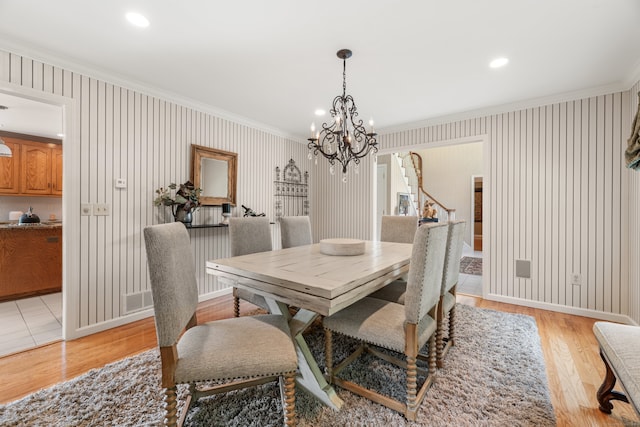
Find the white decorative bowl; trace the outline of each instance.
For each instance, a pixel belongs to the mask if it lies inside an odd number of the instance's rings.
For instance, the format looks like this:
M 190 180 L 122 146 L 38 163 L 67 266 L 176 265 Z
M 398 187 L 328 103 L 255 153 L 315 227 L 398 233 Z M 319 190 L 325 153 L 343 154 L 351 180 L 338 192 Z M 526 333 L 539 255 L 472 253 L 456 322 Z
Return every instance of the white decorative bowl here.
M 355 239 L 333 238 L 335 239 L 324 239 L 320 240 L 320 252 L 327 255 L 342 256 L 362 255 L 365 251 L 365 242 L 361 240 Z

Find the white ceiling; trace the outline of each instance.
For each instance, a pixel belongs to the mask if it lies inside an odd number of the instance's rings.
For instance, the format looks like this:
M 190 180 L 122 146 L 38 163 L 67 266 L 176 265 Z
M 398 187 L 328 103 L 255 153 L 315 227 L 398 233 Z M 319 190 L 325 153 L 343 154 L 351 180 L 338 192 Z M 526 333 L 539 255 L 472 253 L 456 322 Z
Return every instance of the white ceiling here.
M 78 71 L 137 87 L 233 117 L 237 116 L 293 136 L 306 137 L 311 121 L 322 122 L 313 113 L 318 108 L 329 109 L 332 99 L 342 91 L 342 65 L 335 52 L 343 47 L 353 50 L 353 57 L 347 61 L 347 92 L 355 98 L 362 119 L 374 118 L 377 130 L 428 119 L 568 93 L 588 93 L 628 89 L 640 72 L 640 1 L 634 0 L 347 0 L 326 0 L 319 2 L 292 0 L 209 1 L 133 0 L 88 1 L 84 0 L 5 0 L 0 2 L 0 46 Z M 133 28 L 123 17 L 128 10 L 143 13 L 152 23 L 147 29 Z M 502 69 L 490 69 L 487 64 L 497 56 L 507 56 L 511 62 Z
M 0 109 L 0 131 L 7 131 L 59 139 L 61 138 L 63 130 L 63 116 L 61 107 L 35 101 L 20 97 L 10 95 L 0 92 L 0 106 L 4 106 L 8 109 Z

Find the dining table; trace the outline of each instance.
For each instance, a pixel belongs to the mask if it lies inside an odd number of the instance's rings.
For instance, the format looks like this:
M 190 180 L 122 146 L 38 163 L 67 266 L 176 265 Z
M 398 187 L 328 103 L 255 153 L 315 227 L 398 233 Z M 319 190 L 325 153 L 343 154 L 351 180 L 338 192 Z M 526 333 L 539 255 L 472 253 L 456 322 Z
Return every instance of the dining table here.
M 325 404 L 337 410 L 343 403 L 332 386 L 328 384 L 305 340 L 303 333 L 318 316 L 328 316 L 352 304 L 397 279 L 408 272 L 412 248 L 412 244 L 375 241 L 364 241 L 364 251 L 355 255 L 336 255 L 325 253 L 319 243 L 314 244 L 207 261 L 205 272 L 217 276 L 219 283 L 248 290 L 265 298 L 271 313 L 287 317 L 298 356 L 299 373 L 296 379 L 298 385 Z M 297 312 L 292 316 L 288 307 L 297 307 Z

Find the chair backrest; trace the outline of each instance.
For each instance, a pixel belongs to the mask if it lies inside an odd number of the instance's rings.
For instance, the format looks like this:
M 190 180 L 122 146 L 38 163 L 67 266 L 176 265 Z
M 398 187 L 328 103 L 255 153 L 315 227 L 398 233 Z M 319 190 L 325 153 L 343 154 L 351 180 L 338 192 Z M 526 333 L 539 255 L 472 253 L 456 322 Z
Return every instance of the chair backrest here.
M 313 244 L 310 220 L 309 216 L 290 216 L 288 217 L 281 217 L 280 222 L 281 239 L 282 249 L 286 248 Z
M 413 243 L 414 236 L 418 227 L 418 217 L 414 216 L 382 216 L 381 221 L 381 233 L 380 240 L 382 241 L 400 243 Z
M 198 293 L 194 262 L 188 232 L 182 222 L 176 222 L 145 227 L 144 234 L 155 316 L 156 331 L 159 347 L 170 346 L 176 343 L 181 333 L 195 312 L 198 302 Z
M 447 248 L 445 256 L 443 276 L 441 291 L 442 296 L 451 289 L 458 282 L 461 256 L 464 243 L 464 235 L 466 223 L 464 220 L 458 220 L 449 222 L 449 230 L 447 240 Z
M 237 256 L 260 252 L 272 251 L 271 231 L 268 218 L 264 217 L 231 217 L 229 220 L 229 233 L 231 256 Z
M 414 239 L 405 300 L 405 313 L 407 322 L 418 324 L 420 321 L 439 300 L 442 280 L 448 231 L 449 227 L 448 223 L 432 223 L 423 225 L 417 229 Z

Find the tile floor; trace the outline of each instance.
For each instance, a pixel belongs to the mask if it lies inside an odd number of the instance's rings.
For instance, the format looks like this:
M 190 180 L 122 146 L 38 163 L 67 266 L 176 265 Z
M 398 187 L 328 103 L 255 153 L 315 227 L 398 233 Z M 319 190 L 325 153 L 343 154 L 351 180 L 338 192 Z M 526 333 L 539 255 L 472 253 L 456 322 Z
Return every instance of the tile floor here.
M 482 296 L 482 276 L 460 273 L 458 280 L 457 292 L 477 296 Z M 482 258 L 482 252 L 477 251 L 473 251 L 471 247 L 465 244 L 462 253 L 462 257 L 467 256 L 479 258 Z
M 62 336 L 62 293 L 54 293 L 45 295 L 0 303 L 0 323 L 2 327 L 0 331 L 0 356 L 6 355 L 42 345 L 54 341 L 60 340 Z

